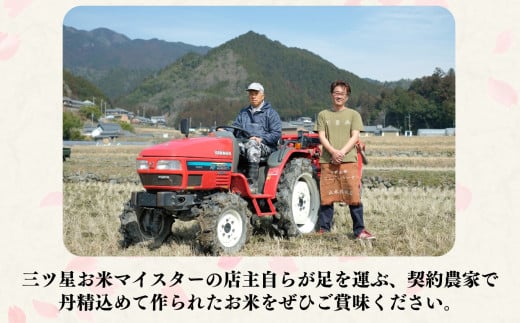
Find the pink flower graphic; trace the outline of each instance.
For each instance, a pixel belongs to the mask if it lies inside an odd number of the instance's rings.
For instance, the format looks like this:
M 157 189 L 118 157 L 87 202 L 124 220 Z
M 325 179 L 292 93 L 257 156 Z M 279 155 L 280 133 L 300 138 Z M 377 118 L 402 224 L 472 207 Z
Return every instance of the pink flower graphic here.
M 407 287 L 406 292 L 408 295 L 412 295 L 419 294 L 423 289 L 424 291 L 424 287 L 426 280 L 424 277 L 421 281 L 421 282 L 423 286 L 417 285 L 416 285 L 412 287 Z
M 18 36 L 14 36 L 0 32 L 0 60 L 8 60 L 14 55 L 18 48 L 20 44 L 20 40 Z
M 467 188 L 461 185 L 457 184 L 456 187 L 456 210 L 458 211 L 462 211 L 466 209 L 469 205 L 471 201 L 472 197 L 472 195 L 471 191 Z
M 9 15 L 10 17 L 14 17 L 21 13 L 32 1 L 33 0 L 5 0 L 4 2 L 4 6 L 8 11 L 9 9 Z
M 298 269 L 295 262 L 293 258 L 287 257 L 274 257 L 269 263 L 270 268 L 276 273 L 280 274 L 286 272 L 292 273 L 297 272 Z
M 33 306 L 39 315 L 49 318 L 55 318 L 58 316 L 59 312 L 58 308 L 55 305 L 35 300 L 33 300 Z
M 507 51 L 511 47 L 513 39 L 513 36 L 511 31 L 505 31 L 498 35 L 497 39 L 496 40 L 496 45 L 494 51 L 496 53 L 503 53 Z
M 47 195 L 40 203 L 40 207 L 45 207 L 60 206 L 60 208 L 63 204 L 63 196 L 62 192 L 52 192 Z
M 448 7 L 448 2 L 445 0 L 416 0 L 415 3 L 415 5 L 420 6 L 435 6 Z
M 161 294 L 167 297 L 170 303 L 174 298 L 175 294 L 179 297 L 174 300 L 177 302 L 182 302 L 186 304 L 188 302 L 188 298 L 185 292 L 179 285 L 176 285 L 172 287 L 165 287 L 161 290 Z
M 242 257 L 220 257 L 218 261 L 218 267 L 219 267 L 226 270 L 234 269 L 242 259 Z
M 382 5 L 391 6 L 398 5 L 403 1 L 401 0 L 379 0 L 379 1 Z
M 24 323 L 26 322 L 26 318 L 25 314 L 19 307 L 15 306 L 10 306 L 8 312 L 8 323 Z
M 488 89 L 491 97 L 499 103 L 508 107 L 512 106 L 517 105 L 518 101 L 518 95 L 516 91 L 508 84 L 502 81 L 496 80 L 492 78 L 488 78 Z

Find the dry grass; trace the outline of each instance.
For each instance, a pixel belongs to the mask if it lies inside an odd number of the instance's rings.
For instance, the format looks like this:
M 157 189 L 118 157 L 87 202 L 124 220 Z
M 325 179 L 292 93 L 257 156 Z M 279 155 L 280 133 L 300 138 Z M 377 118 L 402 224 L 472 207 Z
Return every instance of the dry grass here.
M 381 168 L 419 168 L 454 169 L 455 165 L 455 160 L 451 157 L 405 157 L 385 156 L 383 157 L 379 156 L 375 157 L 370 155 L 369 159 L 369 163 L 366 167 L 366 169 Z
M 391 148 L 407 147 L 407 150 L 431 151 L 444 150 L 454 152 L 454 148 L 455 136 L 442 136 L 422 137 L 414 136 L 410 137 L 396 136 L 387 136 L 383 137 L 373 136 L 368 136 L 366 137 L 361 137 L 361 139 L 371 150 L 376 151 L 383 149 L 386 147 Z
M 410 138 L 364 138 L 368 150 L 387 149 L 391 151 L 428 151 L 429 156 L 419 157 L 420 163 L 412 158 L 373 158 L 364 175 L 393 177 L 418 179 L 419 186 L 394 186 L 389 189 L 381 188 L 364 190 L 365 224 L 370 231 L 378 237 L 373 243 L 364 243 L 351 239 L 351 221 L 347 207 L 336 205 L 335 214 L 335 224 L 330 234 L 311 234 L 289 239 L 285 239 L 265 233 L 253 235 L 249 242 L 237 256 L 438 256 L 450 251 L 455 239 L 455 190 L 452 185 L 443 185 L 447 180 L 454 184 L 454 153 L 446 157 L 434 157 L 443 152 L 454 151 L 454 137 Z M 145 246 L 139 245 L 124 249 L 119 248 L 119 216 L 123 203 L 127 201 L 131 191 L 141 190 L 135 170 L 135 157 L 143 147 L 113 146 L 84 147 L 75 145 L 70 160 L 64 163 L 64 177 L 77 175 L 94 174 L 97 179 L 93 181 L 64 182 L 63 232 L 65 245 L 72 253 L 82 256 L 204 256 L 194 242 L 198 226 L 195 222 L 176 222 L 173 226 L 173 237 L 160 248 L 151 251 Z
M 353 240 L 351 233 L 352 224 L 347 206 L 336 205 L 335 214 L 335 224 L 330 234 L 312 234 L 290 239 L 286 239 L 263 233 L 254 235 L 251 240 L 238 255 L 243 256 L 377 256 L 437 256 L 446 253 L 451 247 L 454 241 L 454 191 L 436 188 L 395 188 L 368 190 L 364 192 L 365 223 L 368 229 L 377 236 L 377 240 L 369 245 Z M 118 216 L 131 191 L 140 189 L 140 185 L 91 182 L 93 183 L 64 183 L 64 236 L 65 244 L 72 253 L 83 256 L 185 256 L 202 255 L 194 241 L 198 225 L 194 222 L 176 222 L 173 227 L 174 237 L 159 249 L 151 251 L 144 246 L 134 246 L 124 250 L 117 247 L 120 236 L 118 232 L 119 224 Z

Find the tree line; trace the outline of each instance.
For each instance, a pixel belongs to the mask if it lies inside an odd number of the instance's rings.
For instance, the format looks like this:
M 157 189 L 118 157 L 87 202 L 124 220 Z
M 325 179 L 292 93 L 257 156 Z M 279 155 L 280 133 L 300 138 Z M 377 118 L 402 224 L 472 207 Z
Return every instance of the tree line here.
M 357 105 L 362 116 L 365 124 L 380 124 L 386 126 L 391 125 L 400 129 L 403 131 L 408 130 L 416 131 L 422 128 L 441 129 L 455 127 L 455 73 L 453 69 L 446 72 L 439 68 L 436 68 L 432 75 L 416 79 L 412 81 L 408 89 L 397 87 L 393 89 L 384 89 L 381 93 L 379 97 L 374 103 L 370 97 L 360 97 Z
M 455 127 L 455 73 L 453 69 L 446 72 L 437 67 L 432 75 L 419 78 L 409 82 L 408 89 L 400 86 L 388 87 L 383 87 L 380 93 L 375 95 L 366 91 L 362 91 L 352 95 L 347 104 L 351 108 L 360 112 L 365 125 L 371 125 L 394 126 L 402 131 L 410 130 L 416 133 L 417 129 L 425 128 L 440 129 Z M 243 100 L 226 100 L 216 97 L 210 97 L 199 100 L 186 101 L 175 118 L 174 125 L 182 118 L 191 117 L 193 125 L 211 126 L 215 124 L 225 124 L 233 120 L 240 108 L 248 104 L 245 94 Z M 267 95 L 266 99 L 270 101 L 284 120 L 289 121 L 301 116 L 315 117 L 319 111 L 330 106 L 330 99 L 327 95 L 327 90 L 324 87 L 321 100 L 324 104 L 318 105 L 315 100 L 304 101 L 283 97 Z M 287 114 L 287 109 L 293 110 Z M 352 91 L 356 91 L 355 86 Z

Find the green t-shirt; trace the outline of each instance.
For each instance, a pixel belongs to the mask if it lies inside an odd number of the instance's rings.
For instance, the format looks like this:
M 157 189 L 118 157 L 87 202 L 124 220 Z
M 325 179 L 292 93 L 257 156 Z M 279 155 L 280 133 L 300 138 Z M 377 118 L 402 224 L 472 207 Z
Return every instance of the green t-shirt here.
M 362 118 L 358 112 L 349 108 L 339 111 L 334 111 L 330 109 L 322 110 L 318 115 L 315 130 L 318 131 L 324 131 L 327 138 L 332 146 L 337 149 L 342 149 L 351 137 L 351 131 L 356 130 L 361 131 L 363 128 Z M 343 162 L 357 162 L 357 154 L 356 149 L 351 149 L 345 156 Z M 331 159 L 331 154 L 326 150 L 324 148 L 320 159 L 320 163 L 329 163 Z

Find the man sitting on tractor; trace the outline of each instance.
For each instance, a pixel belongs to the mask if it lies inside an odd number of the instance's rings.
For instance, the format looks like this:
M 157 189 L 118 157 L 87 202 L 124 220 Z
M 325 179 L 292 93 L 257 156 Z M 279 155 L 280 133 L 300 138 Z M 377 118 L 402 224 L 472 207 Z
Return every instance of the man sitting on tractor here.
M 260 83 L 254 82 L 249 85 L 247 89 L 250 104 L 242 109 L 241 109 L 232 125 L 232 126 L 244 129 L 250 134 L 249 141 L 239 143 L 241 154 L 247 158 L 248 164 L 248 172 L 247 176 L 250 186 L 251 192 L 257 193 L 259 170 L 259 164 L 262 157 L 266 157 L 276 150 L 282 133 L 282 125 L 281 120 L 278 114 L 268 101 L 264 101 L 264 88 Z M 236 136 L 240 135 L 235 131 Z

